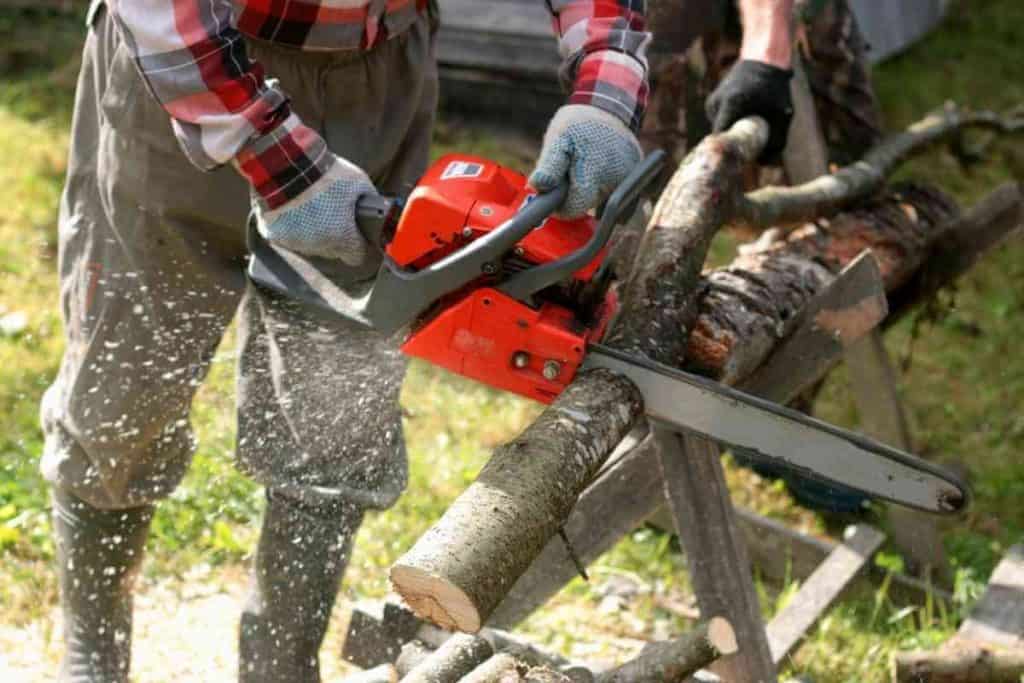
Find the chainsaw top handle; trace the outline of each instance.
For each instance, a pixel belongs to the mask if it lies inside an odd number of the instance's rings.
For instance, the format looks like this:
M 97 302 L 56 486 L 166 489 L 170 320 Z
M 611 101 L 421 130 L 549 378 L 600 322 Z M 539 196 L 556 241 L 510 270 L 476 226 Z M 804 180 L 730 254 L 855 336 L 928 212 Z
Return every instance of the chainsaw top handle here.
M 640 162 L 616 188 L 602 207 L 598 224 L 592 236 L 584 246 L 560 259 L 522 271 L 501 284 L 498 289 L 513 298 L 522 300 L 539 291 L 563 280 L 590 263 L 606 245 L 616 225 L 631 215 L 641 194 L 658 175 L 664 165 L 665 153 L 660 149 L 653 152 Z
M 487 234 L 440 260 L 414 272 L 402 268 L 388 257 L 382 262 L 372 293 L 366 302 L 365 317 L 376 328 L 386 333 L 393 332 L 408 323 L 443 296 L 460 288 L 482 275 L 498 272 L 501 258 L 562 205 L 568 192 L 568 182 L 564 182 L 551 192 L 538 194 L 512 217 Z M 658 173 L 664 161 L 664 153 L 658 150 L 639 163 L 613 192 L 604 206 L 598 226 L 590 240 L 580 249 L 557 261 L 528 269 L 499 284 L 499 290 L 521 299 L 557 282 L 588 264 L 606 244 L 616 224 L 632 208 L 642 192 Z

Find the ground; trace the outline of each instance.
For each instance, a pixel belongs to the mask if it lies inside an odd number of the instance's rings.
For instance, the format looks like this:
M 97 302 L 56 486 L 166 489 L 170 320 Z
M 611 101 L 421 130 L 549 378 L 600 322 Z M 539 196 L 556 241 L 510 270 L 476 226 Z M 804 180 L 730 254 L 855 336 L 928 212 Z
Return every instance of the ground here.
M 81 18 L 36 10 L 0 10 L 0 235 L 0 560 L 0 679 L 24 681 L 51 680 L 60 649 L 46 491 L 35 469 L 42 443 L 36 419 L 39 396 L 55 374 L 62 346 L 56 305 L 55 221 L 66 148 Z M 978 502 L 966 519 L 950 526 L 944 538 L 956 572 L 955 605 L 911 608 L 891 602 L 883 586 L 872 596 L 843 603 L 828 614 L 787 665 L 787 674 L 807 674 L 822 682 L 887 680 L 887 662 L 894 649 L 932 646 L 951 634 L 1005 548 L 1021 539 L 1024 521 L 1019 502 L 1024 492 L 1024 356 L 1017 351 L 1024 324 L 1024 245 L 1017 241 L 997 250 L 932 308 L 942 313 L 905 321 L 886 336 L 900 367 L 900 379 L 920 449 L 941 460 L 961 460 L 973 477 Z M 231 468 L 234 345 L 229 338 L 223 346 L 193 411 L 202 444 L 187 480 L 158 513 L 138 596 L 134 678 L 141 683 L 181 680 L 227 681 L 233 678 L 236 619 L 261 504 L 260 492 Z M 329 679 L 345 669 L 336 659 L 347 603 L 386 594 L 386 568 L 473 477 L 492 447 L 510 438 L 536 414 L 537 406 L 414 363 L 402 392 L 413 473 L 409 492 L 393 510 L 371 516 L 361 534 L 322 660 Z M 670 536 L 640 528 L 595 564 L 590 585 L 577 580 L 523 626 L 525 633 L 550 647 L 582 658 L 616 659 L 633 652 L 646 641 L 686 629 L 689 599 L 684 560 Z M 1024 5 L 1014 0 L 958 2 L 942 30 L 877 72 L 878 87 L 890 128 L 905 125 L 945 100 L 1000 109 L 1024 103 L 1019 55 L 1024 36 Z M 966 204 L 1000 182 L 1024 175 L 1024 140 L 996 144 L 985 161 L 966 170 L 943 148 L 907 164 L 899 175 L 937 182 Z M 826 521 L 795 506 L 782 487 L 728 467 L 735 499 L 814 533 L 826 533 Z M 524 169 L 529 163 L 529 147 L 449 119 L 441 128 L 436 152 L 455 148 L 493 156 Z M 853 427 L 857 419 L 841 370 L 831 378 L 816 407 L 820 416 Z M 767 617 L 779 609 L 798 587 L 794 581 L 780 588 L 759 582 Z M 713 253 L 718 261 L 728 258 L 734 243 L 725 235 Z M 899 568 L 900 559 L 890 547 L 878 559 L 884 567 Z

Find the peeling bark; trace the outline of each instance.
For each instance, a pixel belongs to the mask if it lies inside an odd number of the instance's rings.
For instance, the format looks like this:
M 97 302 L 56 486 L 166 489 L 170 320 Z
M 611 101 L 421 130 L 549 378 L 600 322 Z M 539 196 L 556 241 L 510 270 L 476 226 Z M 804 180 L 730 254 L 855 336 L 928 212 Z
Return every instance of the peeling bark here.
M 907 281 L 929 255 L 929 246 L 960 216 L 956 203 L 938 190 L 905 184 L 860 208 L 808 224 L 776 241 L 763 241 L 755 248 L 747 249 L 727 267 L 711 271 L 702 278 L 697 320 L 685 354 L 687 368 L 731 385 L 753 371 L 779 342 L 792 331 L 798 312 L 846 266 L 864 250 L 869 248 L 877 261 L 887 291 L 896 290 Z
M 812 222 L 777 240 L 762 240 L 756 247 L 747 249 L 727 267 L 711 271 L 702 278 L 698 318 L 685 353 L 687 369 L 733 385 L 758 368 L 778 343 L 792 331 L 801 309 L 865 248 L 869 248 L 877 261 L 891 305 L 892 320 L 965 272 L 983 252 L 1020 227 L 1024 202 L 1019 185 L 1010 182 L 998 188 L 965 213 L 960 211 L 953 200 L 937 189 L 908 184 L 895 187 L 883 197 L 835 217 Z

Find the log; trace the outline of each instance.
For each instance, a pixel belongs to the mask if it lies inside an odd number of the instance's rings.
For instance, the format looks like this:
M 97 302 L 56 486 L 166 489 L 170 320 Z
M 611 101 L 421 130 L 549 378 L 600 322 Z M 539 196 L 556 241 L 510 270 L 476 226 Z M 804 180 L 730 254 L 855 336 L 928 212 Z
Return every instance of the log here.
M 893 680 L 897 683 L 1018 683 L 1024 676 L 1024 650 L 1002 650 L 981 646 L 969 646 L 940 652 L 920 651 L 897 653 L 893 661 Z
M 490 644 L 482 638 L 466 634 L 455 634 L 401 679 L 403 683 L 456 683 L 481 663 L 493 655 L 493 650 Z
M 400 654 L 398 658 L 395 662 L 395 666 L 400 676 L 404 676 L 417 667 L 433 653 L 434 649 L 417 639 L 408 642 L 402 645 Z
M 504 653 L 499 653 L 479 665 L 475 669 L 462 679 L 462 683 L 518 683 L 522 680 L 519 671 L 519 662 L 511 655 Z
M 905 285 L 929 256 L 929 248 L 945 228 L 959 219 L 957 204 L 940 191 L 906 184 L 893 189 L 884 196 L 830 219 L 811 223 L 778 240 L 760 243 L 759 248 L 746 250 L 727 267 L 710 272 L 698 285 L 705 292 L 699 301 L 698 316 L 686 350 L 686 368 L 732 385 L 746 377 L 762 364 L 781 339 L 787 337 L 799 322 L 797 315 L 807 302 L 865 249 L 870 249 L 877 262 L 887 292 Z
M 662 683 L 666 681 L 678 681 L 704 667 L 724 655 L 734 654 L 738 649 L 736 634 L 728 620 L 720 617 L 716 617 L 698 625 L 688 633 L 676 639 L 647 645 L 636 658 L 597 677 L 597 683 Z
M 623 293 L 623 312 L 605 342 L 623 351 L 672 365 L 678 358 L 679 339 L 686 339 L 696 316 L 695 289 L 711 240 L 722 226 L 734 215 L 737 197 L 741 196 L 742 168 L 755 159 L 767 140 L 768 126 L 761 118 L 753 117 L 738 122 L 727 132 L 705 138 L 684 161 L 673 175 L 655 206 Z
M 437 649 L 454 635 L 450 632 L 421 620 L 404 606 L 394 602 L 379 603 L 363 601 L 352 609 L 341 658 L 362 668 L 368 668 L 397 659 L 402 660 L 403 652 L 424 646 L 429 650 Z M 499 629 L 485 628 L 478 634 L 489 642 L 494 652 L 506 652 L 528 666 L 544 666 L 563 671 L 583 667 L 556 653 L 545 651 L 522 637 Z M 405 667 L 398 661 L 402 676 L 419 663 L 419 654 L 408 653 L 411 666 Z M 418 646 L 409 646 L 409 642 L 418 643 Z
M 397 683 L 399 680 L 399 675 L 396 667 L 390 664 L 384 664 L 353 674 L 351 674 L 343 678 L 340 683 Z
M 889 174 L 903 160 L 937 142 L 957 135 L 967 128 L 983 128 L 1002 133 L 1016 133 L 1024 130 L 1024 117 L 1016 111 L 1005 117 L 989 111 L 966 112 L 951 103 L 939 111 L 910 126 L 907 130 L 888 136 L 866 154 L 863 159 L 836 172 L 793 187 L 765 187 L 749 193 L 738 202 L 738 220 L 749 227 L 762 228 L 806 221 L 833 214 L 841 208 L 871 196 L 883 187 Z
M 641 396 L 631 382 L 608 371 L 584 371 L 524 433 L 497 450 L 474 482 L 390 570 L 392 585 L 416 614 L 443 627 L 475 634 L 518 578 L 565 523 L 577 498 L 616 446 L 642 414 Z

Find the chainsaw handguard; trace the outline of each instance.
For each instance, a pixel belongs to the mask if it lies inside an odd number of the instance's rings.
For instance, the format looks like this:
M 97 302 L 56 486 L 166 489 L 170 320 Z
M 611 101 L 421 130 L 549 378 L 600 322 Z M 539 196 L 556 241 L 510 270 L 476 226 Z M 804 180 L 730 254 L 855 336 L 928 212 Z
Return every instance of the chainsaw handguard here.
M 524 204 L 514 215 L 494 229 L 437 261 L 418 269 L 402 267 L 383 251 L 378 266 L 373 262 L 353 269 L 331 260 L 299 255 L 266 242 L 250 220 L 248 243 L 252 256 L 247 271 L 251 280 L 259 286 L 327 313 L 345 318 L 359 325 L 390 334 L 411 323 L 441 297 L 459 289 L 482 276 L 496 274 L 502 259 L 535 228 L 539 226 L 561 206 L 569 189 L 566 182 L 551 192 L 540 194 Z M 643 191 L 661 169 L 665 153 L 657 151 L 643 160 L 615 190 L 603 207 L 597 229 L 583 247 L 558 260 L 526 269 L 499 283 L 497 288 L 515 298 L 522 299 L 566 277 L 588 263 L 605 246 L 615 227 L 633 206 Z M 365 206 L 361 198 L 358 213 L 360 228 L 375 247 L 382 249 L 390 239 L 396 200 L 377 199 L 372 206 Z

